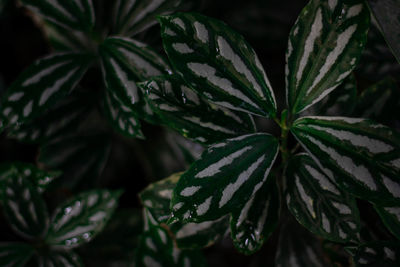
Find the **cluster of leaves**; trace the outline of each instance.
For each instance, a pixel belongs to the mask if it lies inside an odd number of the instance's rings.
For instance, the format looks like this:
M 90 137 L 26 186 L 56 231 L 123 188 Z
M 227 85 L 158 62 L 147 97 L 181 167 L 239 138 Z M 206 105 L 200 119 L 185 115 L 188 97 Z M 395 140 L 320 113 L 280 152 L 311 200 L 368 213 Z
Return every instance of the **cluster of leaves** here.
M 384 241 L 365 237 L 362 233 L 363 228 L 369 229 L 361 220 L 357 200 L 369 202 L 393 236 L 400 240 L 400 134 L 394 129 L 376 122 L 392 125 L 398 118 L 391 108 L 400 106 L 395 79 L 386 78 L 366 89 L 359 96 L 354 72 L 366 44 L 372 11 L 395 56 L 399 60 L 399 26 L 398 15 L 388 18 L 384 14 L 388 7 L 400 13 L 400 6 L 391 0 L 366 2 L 362 0 L 311 0 L 302 11 L 290 32 L 286 54 L 286 76 L 285 107 L 280 109 L 271 84 L 255 51 L 245 39 L 222 22 L 196 13 L 180 13 L 159 16 L 163 46 L 171 64 L 149 46 L 131 38 L 155 23 L 154 15 L 168 13 L 176 8 L 180 1 L 115 1 L 113 21 L 106 25 L 96 23 L 95 9 L 91 1 L 22 0 L 22 4 L 45 18 L 44 28 L 52 44 L 59 52 L 38 60 L 15 81 L 3 97 L 0 115 L 1 130 L 20 141 L 38 143 L 40 147 L 39 161 L 50 169 L 63 171 L 62 182 L 72 188 L 89 177 L 95 180 L 104 166 L 110 147 L 102 128 L 93 128 L 90 122 L 98 118 L 98 114 L 92 115 L 92 106 L 100 106 L 100 117 L 105 117 L 116 131 L 127 137 L 144 138 L 140 120 L 170 128 L 191 140 L 208 148 L 187 170 L 150 185 L 139 194 L 143 205 L 144 230 L 138 240 L 134 261 L 137 266 L 205 266 L 201 250 L 230 235 L 236 249 L 245 254 L 255 254 L 275 231 L 280 231 L 275 266 L 331 266 L 338 253 L 346 247 L 345 265 L 349 254 L 356 266 L 397 266 L 400 262 L 400 244 L 392 238 Z M 82 266 L 79 256 L 70 249 L 90 240 L 103 229 L 116 207 L 120 191 L 96 190 L 81 193 L 56 208 L 50 224 L 45 203 L 40 194 L 58 173 L 48 173 L 29 165 L 13 163 L 2 166 L 0 175 L 2 207 L 14 230 L 29 241 L 29 245 L 18 243 L 1 245 L 0 262 L 21 267 L 35 252 L 40 266 Z M 254 119 L 275 121 L 281 132 L 280 137 L 260 131 Z M 102 83 L 85 81 L 84 76 L 89 71 L 101 72 Z M 332 248 L 331 258 L 320 256 L 336 244 L 340 249 Z M 84 155 L 91 160 L 82 165 L 78 159 Z M 106 89 L 101 91 L 86 88 L 87 84 Z M 328 244 L 322 248 L 321 239 Z

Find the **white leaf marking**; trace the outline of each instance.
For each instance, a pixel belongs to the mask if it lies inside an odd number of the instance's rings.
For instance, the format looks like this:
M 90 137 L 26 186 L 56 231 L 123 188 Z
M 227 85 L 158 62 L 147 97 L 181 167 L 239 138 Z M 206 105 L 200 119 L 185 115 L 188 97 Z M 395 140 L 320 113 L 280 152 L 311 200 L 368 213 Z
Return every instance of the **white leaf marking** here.
M 193 53 L 194 51 L 193 49 L 189 47 L 186 43 L 173 43 L 172 46 L 176 51 L 182 54 L 186 54 Z
M 55 64 L 41 71 L 34 76 L 26 80 L 25 82 L 21 85 L 25 87 L 29 85 L 38 83 L 41 80 L 47 76 L 53 73 L 54 71 L 62 66 L 63 66 L 70 62 L 72 60 L 70 60 Z
M 300 195 L 301 199 L 302 199 L 304 204 L 306 204 L 306 207 L 310 214 L 314 219 L 316 218 L 316 214 L 314 210 L 313 203 L 314 202 L 312 198 L 307 194 L 303 186 L 300 182 L 299 176 L 295 175 L 295 180 L 296 186 Z
M 196 212 L 198 216 L 204 215 L 209 209 L 211 204 L 211 201 L 213 197 L 211 196 L 207 198 L 203 203 L 198 206 Z
M 201 41 L 206 44 L 209 42 L 208 33 L 208 31 L 204 25 L 205 24 L 200 23 L 197 21 L 195 21 L 194 24 L 193 23 L 195 29 L 197 38 Z
M 193 195 L 202 187 L 200 186 L 189 186 L 191 187 L 187 187 L 183 190 L 182 190 L 180 194 L 185 197 L 188 197 Z

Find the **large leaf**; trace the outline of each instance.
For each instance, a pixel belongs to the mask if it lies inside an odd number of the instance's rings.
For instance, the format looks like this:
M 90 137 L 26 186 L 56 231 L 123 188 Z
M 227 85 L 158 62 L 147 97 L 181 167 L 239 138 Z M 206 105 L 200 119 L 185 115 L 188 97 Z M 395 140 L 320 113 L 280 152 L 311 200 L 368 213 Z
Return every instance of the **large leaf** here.
M 0 194 L 2 206 L 6 216 L 11 226 L 17 233 L 26 238 L 32 239 L 37 238 L 42 238 L 47 230 L 49 222 L 48 214 L 46 204 L 35 186 L 28 180 L 14 172 L 13 172 L 4 179 L 0 181 Z
M 399 206 L 387 207 L 383 207 L 375 205 L 374 207 L 377 212 L 381 218 L 386 227 L 391 231 L 391 233 L 395 236 L 400 240 L 400 208 Z
M 398 204 L 400 200 L 400 135 L 389 128 L 365 119 L 338 117 L 304 117 L 295 121 L 291 130 L 300 143 L 309 153 L 329 178 L 338 183 L 341 188 L 361 198 L 384 205 Z
M 395 267 L 400 265 L 400 247 L 398 243 L 390 242 L 384 242 L 375 242 L 364 244 L 358 247 L 353 255 L 353 259 L 355 266 L 360 267 Z
M 160 15 L 167 14 L 173 12 L 180 4 L 181 0 L 140 0 L 136 1 L 124 0 L 116 0 L 115 3 L 115 8 L 113 18 L 114 29 L 115 33 L 126 36 L 131 36 L 143 31 L 156 23 L 155 15 Z
M 356 65 L 366 42 L 369 25 L 369 11 L 362 0 L 347 1 L 343 0 L 333 1 L 329 0 L 312 0 L 303 10 L 292 29 L 290 34 L 286 58 L 287 63 L 286 74 L 287 102 L 291 111 L 295 113 L 301 112 L 320 100 L 334 89 L 349 75 Z
M 247 254 L 253 253 L 260 249 L 264 243 L 271 235 L 278 225 L 280 213 L 280 201 L 279 190 L 275 182 L 275 177 L 270 177 L 269 181 L 265 182 L 259 190 L 255 194 L 254 193 L 241 210 L 235 210 L 232 214 L 230 225 L 232 239 L 233 239 L 235 247 L 241 252 Z
M 118 199 L 121 194 L 121 191 L 97 190 L 92 190 L 75 196 L 58 207 L 53 216 L 51 225 L 45 241 L 52 246 L 67 249 L 76 247 L 84 243 L 88 242 L 102 230 L 112 215 L 117 205 Z
M 38 256 L 38 266 L 41 267 L 82 267 L 84 266 L 82 261 L 78 254 L 77 254 L 71 250 L 70 251 L 60 250 L 53 250 L 48 253 L 48 255 L 42 256 Z
M 289 210 L 298 221 L 302 225 L 315 234 L 336 242 L 345 242 L 353 240 L 357 240 L 357 234 L 360 228 L 360 221 L 358 209 L 354 198 L 341 190 L 337 186 L 329 177 L 327 177 L 307 154 L 300 154 L 292 157 L 286 169 L 286 180 L 287 184 L 286 199 Z
M 188 87 L 179 76 L 168 75 L 151 79 L 147 83 L 140 85 L 148 92 L 147 96 L 151 105 L 161 118 L 165 124 L 181 133 L 184 136 L 200 143 L 208 144 L 217 142 L 229 138 L 256 131 L 251 115 L 235 111 L 209 103 L 197 93 Z
M 44 18 L 55 23 L 72 29 L 84 31 L 90 31 L 94 25 L 95 21 L 94 9 L 93 8 L 92 0 L 76 0 L 72 1 L 56 0 L 21 0 L 24 5 L 25 5 L 34 12 L 41 14 Z
M 380 27 L 380 29 L 383 33 L 386 40 L 398 62 L 400 63 L 400 2 L 397 0 L 367 0 L 377 21 Z
M 77 84 L 87 69 L 93 57 L 85 54 L 71 53 L 54 54 L 38 60 L 20 75 L 18 79 L 14 82 L 3 97 L 2 102 L 2 107 L 0 119 L 3 123 L 3 127 L 8 126 L 12 128 L 20 124 L 28 121 L 36 117 L 52 106 L 55 102 L 69 93 Z
M 198 92 L 215 103 L 226 107 L 263 116 L 276 116 L 276 104 L 273 92 L 264 70 L 253 48 L 246 42 L 242 36 L 231 29 L 223 22 L 197 14 L 189 13 L 179 13 L 171 16 L 160 17 L 163 42 L 165 50 L 176 71 L 182 75 L 186 82 Z
M 26 263 L 31 257 L 34 253 L 34 250 L 32 246 L 28 244 L 22 243 L 0 243 L 0 265 L 2 266 L 13 267 L 21 267 L 25 266 Z
M 278 141 L 273 136 L 266 134 L 251 134 L 235 138 L 229 139 L 225 142 L 219 143 L 209 147 L 202 155 L 201 159 L 192 164 L 189 170 L 183 174 L 174 190 L 171 205 L 173 212 L 174 218 L 178 219 L 185 222 L 200 222 L 214 220 L 218 219 L 236 210 L 241 210 L 250 199 L 262 186 L 267 179 L 270 170 L 278 153 Z

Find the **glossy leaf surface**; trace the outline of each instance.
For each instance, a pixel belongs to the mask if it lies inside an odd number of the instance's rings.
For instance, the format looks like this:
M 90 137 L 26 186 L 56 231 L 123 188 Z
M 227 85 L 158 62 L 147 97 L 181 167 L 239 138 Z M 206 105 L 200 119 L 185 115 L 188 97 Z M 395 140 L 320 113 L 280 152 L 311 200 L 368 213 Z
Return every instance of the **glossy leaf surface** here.
M 31 257 L 34 253 L 34 251 L 33 247 L 25 243 L 0 243 L 0 265 L 2 266 L 13 267 L 20 267 L 25 266 L 26 263 Z
M 348 194 L 339 189 L 337 185 L 320 170 L 316 163 L 306 154 L 298 154 L 291 159 L 286 169 L 286 178 L 287 184 L 286 199 L 289 210 L 299 223 L 315 234 L 336 242 L 346 242 L 353 239 L 357 240 L 357 234 L 360 229 L 360 221 L 358 209 L 354 198 Z
M 319 101 L 333 90 L 349 75 L 356 65 L 366 42 L 369 25 L 369 11 L 362 0 L 352 1 L 312 0 L 302 11 L 291 31 L 286 56 L 287 67 L 286 72 L 287 103 L 292 113 L 299 113 Z
M 92 58 L 86 54 L 68 53 L 54 54 L 38 60 L 20 75 L 18 79 L 14 82 L 3 97 L 0 119 L 3 123 L 3 127 L 14 127 L 19 124 L 29 121 L 41 114 L 51 106 L 55 104 L 56 101 L 65 96 L 76 86 L 87 69 Z
M 93 27 L 95 22 L 95 18 L 92 0 L 76 0 L 72 1 L 52 0 L 22 0 L 22 3 L 28 7 L 32 11 L 41 15 L 46 19 L 60 25 L 65 26 L 72 29 L 84 31 L 89 31 Z
M 399 266 L 400 262 L 400 246 L 393 242 L 376 242 L 364 244 L 358 247 L 353 259 L 354 262 L 357 267 L 379 267 L 383 266 L 388 267 L 394 267 Z
M 385 225 L 390 231 L 390 232 L 400 240 L 400 208 L 399 206 L 387 207 L 383 207 L 375 205 L 374 207 L 377 212 L 381 218 Z
M 185 222 L 200 222 L 214 220 L 218 219 L 236 210 L 241 210 L 245 204 L 262 186 L 267 179 L 270 169 L 278 153 L 278 142 L 273 136 L 266 134 L 251 134 L 227 140 L 209 147 L 207 151 L 202 154 L 202 158 L 191 165 L 188 171 L 183 174 L 174 190 L 171 206 L 175 218 Z
M 208 102 L 196 92 L 187 86 L 179 76 L 169 76 L 171 75 L 154 78 L 141 85 L 148 92 L 147 96 L 151 105 L 155 111 L 162 119 L 164 123 L 184 136 L 191 139 L 196 142 L 207 144 L 214 143 L 229 138 L 253 132 L 255 131 L 254 122 L 249 114 L 233 111 L 223 107 L 212 104 Z
M 71 199 L 60 205 L 56 210 L 53 216 L 50 228 L 46 238 L 46 242 L 54 247 L 67 249 L 79 246 L 84 243 L 88 242 L 102 230 L 112 215 L 117 205 L 119 196 L 122 194 L 118 191 L 100 190 L 92 190 L 75 196 Z
M 60 251 L 55 250 L 54 251 L 50 251 L 50 253 L 46 256 L 39 256 L 38 259 L 39 267 L 84 267 L 83 263 L 78 254 L 77 254 L 71 250 L 67 251 L 59 250 Z
M 13 173 L 1 181 L 0 194 L 2 207 L 10 225 L 20 236 L 31 239 L 38 238 L 42 238 L 46 231 L 49 223 L 49 219 L 46 205 L 36 187 L 27 179 L 15 173 Z
M 264 70 L 255 52 L 242 36 L 231 29 L 227 25 L 220 21 L 194 13 L 179 13 L 171 16 L 160 17 L 161 28 L 164 48 L 172 64 L 176 70 L 191 87 L 214 103 L 229 108 L 264 116 L 274 116 L 276 112 L 276 103 L 272 89 Z
M 393 130 L 385 126 L 364 119 L 340 117 L 304 117 L 295 121 L 291 130 L 304 149 L 306 149 L 321 169 L 331 180 L 336 182 L 341 188 L 358 197 L 383 205 L 389 205 L 399 203 L 400 199 L 400 135 Z

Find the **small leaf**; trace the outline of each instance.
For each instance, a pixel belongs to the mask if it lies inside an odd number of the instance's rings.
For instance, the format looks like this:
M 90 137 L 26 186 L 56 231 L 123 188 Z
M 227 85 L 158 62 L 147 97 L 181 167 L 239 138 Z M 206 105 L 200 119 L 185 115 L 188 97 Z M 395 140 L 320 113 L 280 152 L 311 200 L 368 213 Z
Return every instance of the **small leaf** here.
M 394 55 L 400 64 L 400 2 L 396 0 L 378 0 L 380 1 L 372 0 L 368 0 L 368 2 L 374 15 L 384 36 Z
M 34 254 L 34 250 L 33 247 L 25 243 L 0 243 L 0 265 L 2 266 L 13 267 L 20 267 L 25 266 L 25 265 L 32 256 Z
M 247 202 L 241 210 L 236 210 L 233 212 L 230 224 L 231 234 L 235 247 L 241 252 L 245 254 L 251 254 L 259 250 L 275 229 L 278 226 L 280 213 L 280 207 L 279 190 L 276 185 L 274 177 L 270 177 L 262 186 Z
M 192 88 L 216 104 L 229 108 L 262 116 L 276 116 L 276 101 L 270 84 L 263 68 L 255 52 L 242 36 L 237 33 L 220 21 L 194 13 L 178 13 L 171 16 L 160 17 L 161 28 L 164 48 L 175 69 Z
M 108 120 L 115 130 L 116 130 L 120 133 L 128 137 L 134 137 L 143 139 L 144 136 L 141 130 L 141 124 L 135 113 L 128 107 L 121 103 L 121 101 L 112 93 L 106 90 L 104 100 L 104 107 Z
M 236 210 L 241 210 L 245 204 L 262 186 L 266 179 L 278 153 L 278 142 L 273 136 L 266 134 L 251 134 L 231 139 L 229 139 L 225 142 L 219 143 L 209 147 L 207 151 L 202 154 L 202 158 L 191 165 L 188 171 L 183 174 L 174 190 L 171 205 L 173 212 L 175 218 L 184 222 L 195 222 L 199 223 L 205 221 L 216 220 Z
M 44 256 L 38 256 L 39 266 L 42 267 L 82 267 L 84 266 L 82 261 L 80 257 L 76 253 L 71 250 L 67 251 L 63 250 L 52 250 L 48 255 Z
M 298 113 L 310 107 L 332 91 L 349 75 L 356 65 L 366 42 L 369 25 L 369 12 L 362 0 L 346 1 L 326 1 L 312 0 L 302 11 L 291 31 L 286 56 L 287 67 L 286 72 L 287 103 L 292 113 Z
M 3 127 L 14 127 L 22 123 L 32 120 L 53 105 L 56 101 L 70 93 L 75 87 L 87 69 L 93 57 L 85 54 L 71 53 L 63 53 L 61 54 L 54 54 L 38 60 L 20 75 L 18 79 L 14 82 L 3 97 L 0 119 L 3 123 Z
M 381 242 L 376 242 L 364 244 L 358 247 L 354 256 L 353 255 L 353 259 L 355 266 L 360 267 L 364 266 L 365 267 L 395 267 L 400 265 L 400 247 L 398 243 L 391 242 L 387 242 L 379 241 Z
M 49 222 L 48 214 L 46 204 L 36 188 L 32 184 L 29 180 L 13 172 L 5 179 L 1 180 L 0 195 L 4 212 L 13 230 L 23 237 L 31 239 L 43 237 L 47 229 Z
M 112 215 L 117 205 L 118 198 L 121 194 L 121 191 L 95 190 L 82 193 L 65 202 L 57 208 L 53 216 L 52 221 L 46 240 L 46 241 L 50 246 L 67 249 L 76 247 L 88 242 L 102 230 Z
M 214 143 L 229 138 L 256 131 L 252 117 L 248 114 L 242 113 L 212 104 L 206 101 L 198 94 L 186 85 L 179 76 L 168 76 L 154 78 L 140 85 L 148 92 L 147 96 L 150 104 L 166 125 L 179 132 L 184 136 L 191 139 L 196 142 L 207 144 Z
M 286 178 L 287 184 L 286 199 L 289 210 L 296 219 L 301 224 L 311 232 L 324 238 L 336 242 L 347 242 L 353 240 L 357 240 L 357 234 L 360 229 L 360 221 L 358 209 L 354 198 L 339 189 L 331 179 L 327 177 L 307 154 L 300 154 L 292 157 L 286 169 Z
M 390 232 L 400 240 L 400 208 L 399 206 L 395 206 L 391 207 L 389 206 L 387 207 L 383 207 L 376 205 L 373 206 L 381 218 L 386 227 L 390 230 Z
M 399 204 L 400 198 L 400 136 L 392 129 L 365 119 L 338 117 L 304 117 L 295 121 L 291 130 L 299 142 L 309 153 L 322 170 L 331 180 L 336 182 L 342 189 L 358 197 L 383 205 Z
M 38 13 L 48 20 L 55 23 L 72 29 L 84 31 L 90 31 L 95 23 L 95 18 L 93 5 L 91 0 L 81 0 L 67 1 L 51 0 L 53 1 L 45 0 L 21 0 L 23 4 L 27 6 L 31 10 L 36 13 Z
M 115 13 L 113 17 L 114 19 L 114 31 L 121 35 L 128 36 L 132 36 L 141 32 L 145 30 L 156 23 L 155 16 L 167 14 L 173 12 L 179 5 L 183 1 L 179 0 L 160 0 L 134 1 L 134 2 L 127 0 L 116 0 L 115 3 Z

